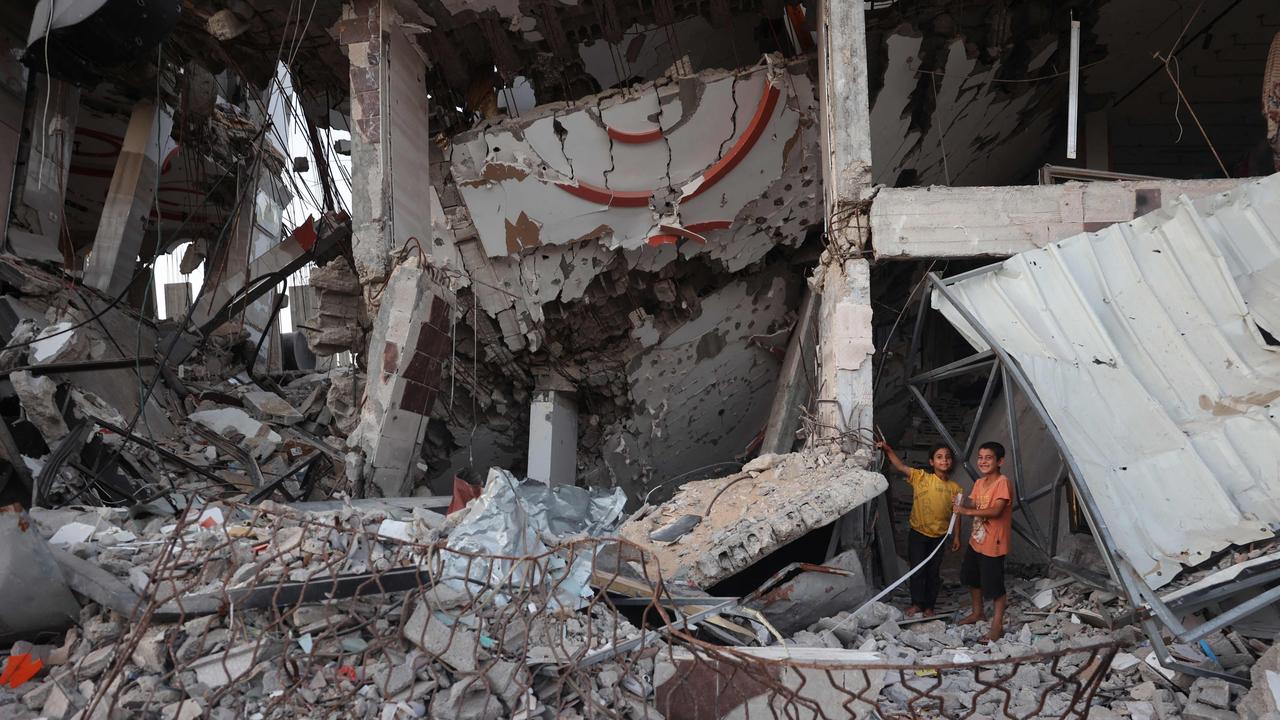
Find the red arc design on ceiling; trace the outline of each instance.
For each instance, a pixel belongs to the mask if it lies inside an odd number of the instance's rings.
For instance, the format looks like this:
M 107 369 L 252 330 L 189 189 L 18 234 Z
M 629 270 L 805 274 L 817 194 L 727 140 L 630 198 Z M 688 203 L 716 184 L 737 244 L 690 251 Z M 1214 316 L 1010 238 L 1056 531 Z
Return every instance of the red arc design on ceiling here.
M 765 90 L 750 122 L 733 146 L 724 156 L 704 172 L 695 189 L 685 195 L 684 200 L 695 197 L 713 186 L 738 165 L 752 149 L 768 124 L 777 105 L 781 92 L 778 87 L 766 81 Z M 611 207 L 646 207 L 653 191 L 622 191 L 602 188 L 583 182 L 555 184 L 564 191 L 586 200 Z M 622 142 L 638 144 L 662 137 L 660 129 L 638 133 L 629 133 L 608 128 L 609 136 Z M 626 135 L 629 140 L 622 140 L 616 135 Z

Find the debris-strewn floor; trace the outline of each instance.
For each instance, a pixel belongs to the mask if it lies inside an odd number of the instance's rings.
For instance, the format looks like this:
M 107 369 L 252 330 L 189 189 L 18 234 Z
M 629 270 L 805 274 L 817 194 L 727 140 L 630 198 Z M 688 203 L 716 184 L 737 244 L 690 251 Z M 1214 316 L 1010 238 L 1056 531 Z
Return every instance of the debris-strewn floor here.
M 555 507 L 597 507 L 590 518 L 616 524 L 620 507 L 605 494 L 573 488 L 512 495 L 513 478 L 496 470 L 479 501 L 446 519 L 429 498 L 310 504 L 212 502 L 177 517 L 106 508 L 35 510 L 32 529 L 50 541 L 78 593 L 90 592 L 74 628 L 9 648 L 10 663 L 23 656 L 42 664 L 34 678 L 0 689 L 0 716 L 16 718 L 69 717 L 258 718 L 720 717 L 676 706 L 681 693 L 715 692 L 700 672 L 735 662 L 742 679 L 768 677 L 766 662 L 883 666 L 860 697 L 882 713 L 995 717 L 1062 717 L 1093 687 L 1091 718 L 1235 718 L 1233 707 L 1275 708 L 1265 682 L 1250 696 L 1221 680 L 1161 673 L 1132 629 L 1106 627 L 1124 608 L 1119 598 L 1066 578 L 1012 579 L 1006 637 L 992 644 L 979 641 L 986 625 L 958 627 L 944 614 L 932 619 L 906 619 L 897 607 L 875 602 L 855 615 L 843 610 L 778 643 L 755 617 L 725 605 L 720 627 L 757 628 L 761 647 L 722 650 L 770 652 L 769 660 L 719 655 L 701 632 L 681 630 L 675 618 L 723 603 L 710 597 L 697 606 L 654 597 L 651 583 L 627 565 L 609 569 L 597 526 L 567 527 Z M 1201 648 L 1176 647 L 1186 661 L 1233 672 L 1259 671 L 1265 644 L 1228 632 L 1213 634 Z M 748 691 L 774 702 L 802 702 L 835 691 L 825 669 L 803 682 L 783 680 Z M 458 540 L 506 513 L 521 503 L 530 523 L 481 535 L 504 545 L 482 555 Z M 942 605 L 967 610 L 964 590 L 952 587 Z M 621 604 L 628 593 L 654 602 L 646 609 Z

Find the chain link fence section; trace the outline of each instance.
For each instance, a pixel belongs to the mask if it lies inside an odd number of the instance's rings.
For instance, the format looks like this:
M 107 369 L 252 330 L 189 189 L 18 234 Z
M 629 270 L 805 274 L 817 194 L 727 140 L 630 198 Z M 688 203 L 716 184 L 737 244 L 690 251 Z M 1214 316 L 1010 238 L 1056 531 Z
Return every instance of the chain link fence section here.
M 131 618 L 103 609 L 83 617 L 72 661 L 50 675 L 49 692 L 61 693 L 88 718 L 378 718 L 621 718 L 1084 717 L 1118 647 L 1110 643 L 998 661 L 906 666 L 886 664 L 876 655 L 822 648 L 727 646 L 707 641 L 708 623 L 749 633 L 761 627 L 731 599 L 678 599 L 639 548 L 615 539 L 585 538 L 551 544 L 549 553 L 521 558 L 462 553 L 448 548 L 442 531 L 414 521 L 391 527 L 404 539 L 392 539 L 379 516 L 348 510 L 309 516 L 268 502 L 262 506 L 229 506 L 236 520 L 221 524 L 190 515 L 165 530 L 165 539 L 123 543 L 99 561 L 143 590 Z M 577 557 L 591 561 L 591 584 L 571 572 Z

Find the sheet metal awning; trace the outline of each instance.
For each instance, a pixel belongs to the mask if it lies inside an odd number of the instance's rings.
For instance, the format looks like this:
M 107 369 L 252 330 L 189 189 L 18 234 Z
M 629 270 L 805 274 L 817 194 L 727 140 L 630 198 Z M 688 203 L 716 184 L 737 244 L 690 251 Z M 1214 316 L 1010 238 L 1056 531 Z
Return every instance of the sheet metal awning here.
M 945 281 L 949 295 L 968 312 L 963 314 L 935 288 L 931 302 L 979 350 L 989 349 L 981 334 L 962 317 L 967 313 L 1020 366 L 1055 426 L 1083 484 L 1087 487 L 1119 553 L 1154 589 L 1168 583 L 1186 565 L 1195 565 L 1228 546 L 1272 537 L 1280 522 L 1280 348 L 1268 345 L 1260 328 L 1280 337 L 1280 174 L 1192 203 L 1184 198 L 1165 210 L 1012 257 L 984 271 Z

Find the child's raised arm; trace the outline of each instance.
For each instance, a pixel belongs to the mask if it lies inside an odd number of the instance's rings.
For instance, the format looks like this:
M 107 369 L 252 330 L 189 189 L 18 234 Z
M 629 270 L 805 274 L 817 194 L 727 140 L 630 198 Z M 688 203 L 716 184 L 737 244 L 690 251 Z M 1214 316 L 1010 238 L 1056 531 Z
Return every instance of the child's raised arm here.
M 904 475 L 910 475 L 912 469 L 904 463 L 892 448 L 885 441 L 881 440 L 876 443 L 876 447 L 880 449 L 884 452 L 892 467 L 898 472 Z

